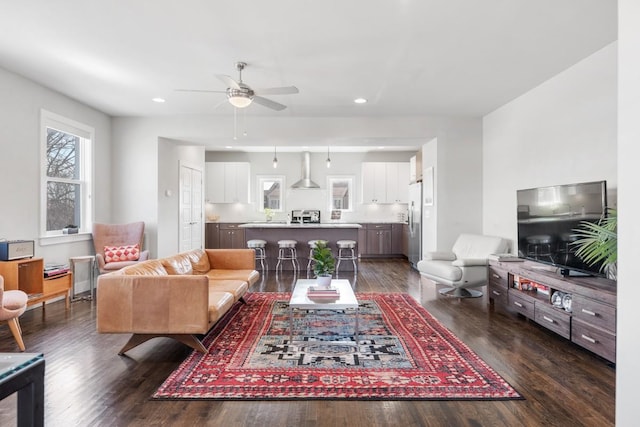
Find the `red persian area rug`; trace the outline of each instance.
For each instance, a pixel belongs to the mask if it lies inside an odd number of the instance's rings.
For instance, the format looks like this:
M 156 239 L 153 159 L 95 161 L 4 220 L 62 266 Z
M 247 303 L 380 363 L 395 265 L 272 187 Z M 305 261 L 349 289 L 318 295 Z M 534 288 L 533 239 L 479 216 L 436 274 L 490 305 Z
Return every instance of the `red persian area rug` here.
M 251 293 L 246 296 L 247 304 L 238 303 L 214 327 L 203 340 L 209 354 L 193 352 L 169 377 L 153 395 L 154 399 L 290 400 L 295 399 L 414 400 L 484 400 L 521 399 L 520 395 L 503 379 L 471 350 L 406 293 L 357 293 L 359 304 L 357 319 L 358 343 L 354 337 L 356 318 L 355 311 L 344 310 L 288 311 L 289 293 Z M 289 335 L 292 322 L 294 332 L 292 342 Z

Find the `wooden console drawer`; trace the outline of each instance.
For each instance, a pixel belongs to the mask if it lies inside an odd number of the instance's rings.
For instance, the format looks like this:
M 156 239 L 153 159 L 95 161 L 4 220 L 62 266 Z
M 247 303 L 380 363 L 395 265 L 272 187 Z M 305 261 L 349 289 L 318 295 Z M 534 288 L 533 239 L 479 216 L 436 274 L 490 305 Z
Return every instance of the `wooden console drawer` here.
M 494 300 L 494 303 L 498 305 L 505 306 L 508 304 L 508 290 L 501 286 L 497 286 L 491 282 L 488 287 L 488 294 L 489 298 Z
M 45 279 L 43 283 L 43 292 L 45 295 L 47 294 L 69 290 L 71 287 L 71 274 L 66 274 L 61 276 L 52 278 Z
M 507 271 L 491 266 L 490 266 L 488 271 L 489 279 L 489 284 L 506 289 L 508 289 L 508 275 Z
M 508 295 L 508 306 L 513 310 L 529 318 L 534 318 L 534 302 L 516 295 L 516 291 L 510 291 Z
M 612 362 L 615 362 L 616 352 L 616 335 L 583 322 L 581 320 L 574 317 L 572 324 L 572 333 L 571 340 L 575 343 Z
M 616 309 L 610 305 L 589 299 L 580 295 L 573 295 L 572 302 L 572 309 L 574 318 L 579 319 L 584 322 L 615 333 L 616 331 Z
M 544 303 L 535 301 L 535 322 L 570 340 L 571 332 L 571 317 L 569 313 L 552 307 Z

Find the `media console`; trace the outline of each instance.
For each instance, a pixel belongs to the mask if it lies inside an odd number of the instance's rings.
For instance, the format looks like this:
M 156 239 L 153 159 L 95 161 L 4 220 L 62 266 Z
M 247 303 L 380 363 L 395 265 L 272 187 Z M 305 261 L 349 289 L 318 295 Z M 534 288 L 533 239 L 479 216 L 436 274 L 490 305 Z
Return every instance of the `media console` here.
M 615 281 L 597 277 L 566 277 L 547 270 L 545 265 L 531 261 L 517 262 L 503 262 L 490 260 L 488 271 L 488 293 L 490 305 L 495 309 L 501 309 L 511 313 L 517 313 L 528 318 L 615 364 L 616 350 L 616 304 L 617 294 Z

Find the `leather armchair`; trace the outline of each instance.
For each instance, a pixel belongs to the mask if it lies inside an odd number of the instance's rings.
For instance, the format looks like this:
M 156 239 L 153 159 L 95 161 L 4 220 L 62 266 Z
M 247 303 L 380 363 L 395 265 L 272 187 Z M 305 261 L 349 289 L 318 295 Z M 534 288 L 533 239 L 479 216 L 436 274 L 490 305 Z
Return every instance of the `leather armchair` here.
M 108 224 L 94 223 L 92 233 L 94 247 L 96 255 L 96 263 L 100 274 L 118 270 L 130 265 L 147 260 L 149 256 L 148 250 L 142 250 L 143 246 L 145 225 L 143 221 L 125 224 Z M 105 246 L 119 246 L 134 245 L 139 244 L 140 252 L 139 259 L 134 261 L 129 261 L 105 262 L 104 250 Z
M 503 253 L 507 251 L 508 241 L 499 237 L 468 234 L 461 234 L 456 241 L 451 251 L 428 252 L 423 255 L 423 259 L 417 263 L 417 267 L 421 275 L 437 283 L 450 286 L 439 290 L 440 294 L 455 297 L 477 297 L 482 296 L 482 291 L 467 289 L 485 285 L 487 281 L 487 275 L 488 255 L 496 253 Z

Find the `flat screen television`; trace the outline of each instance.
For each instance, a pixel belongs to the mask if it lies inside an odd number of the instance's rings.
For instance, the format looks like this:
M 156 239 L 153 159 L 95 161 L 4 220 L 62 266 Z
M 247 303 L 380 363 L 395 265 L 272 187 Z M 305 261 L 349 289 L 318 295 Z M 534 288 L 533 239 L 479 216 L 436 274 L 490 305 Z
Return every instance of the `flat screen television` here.
M 575 245 L 570 244 L 577 239 L 575 230 L 582 221 L 598 222 L 606 214 L 607 206 L 606 181 L 597 181 L 517 190 L 518 255 L 519 257 L 557 266 L 563 275 L 588 275 L 605 276 L 600 270 L 601 264 L 589 266 L 575 255 Z

